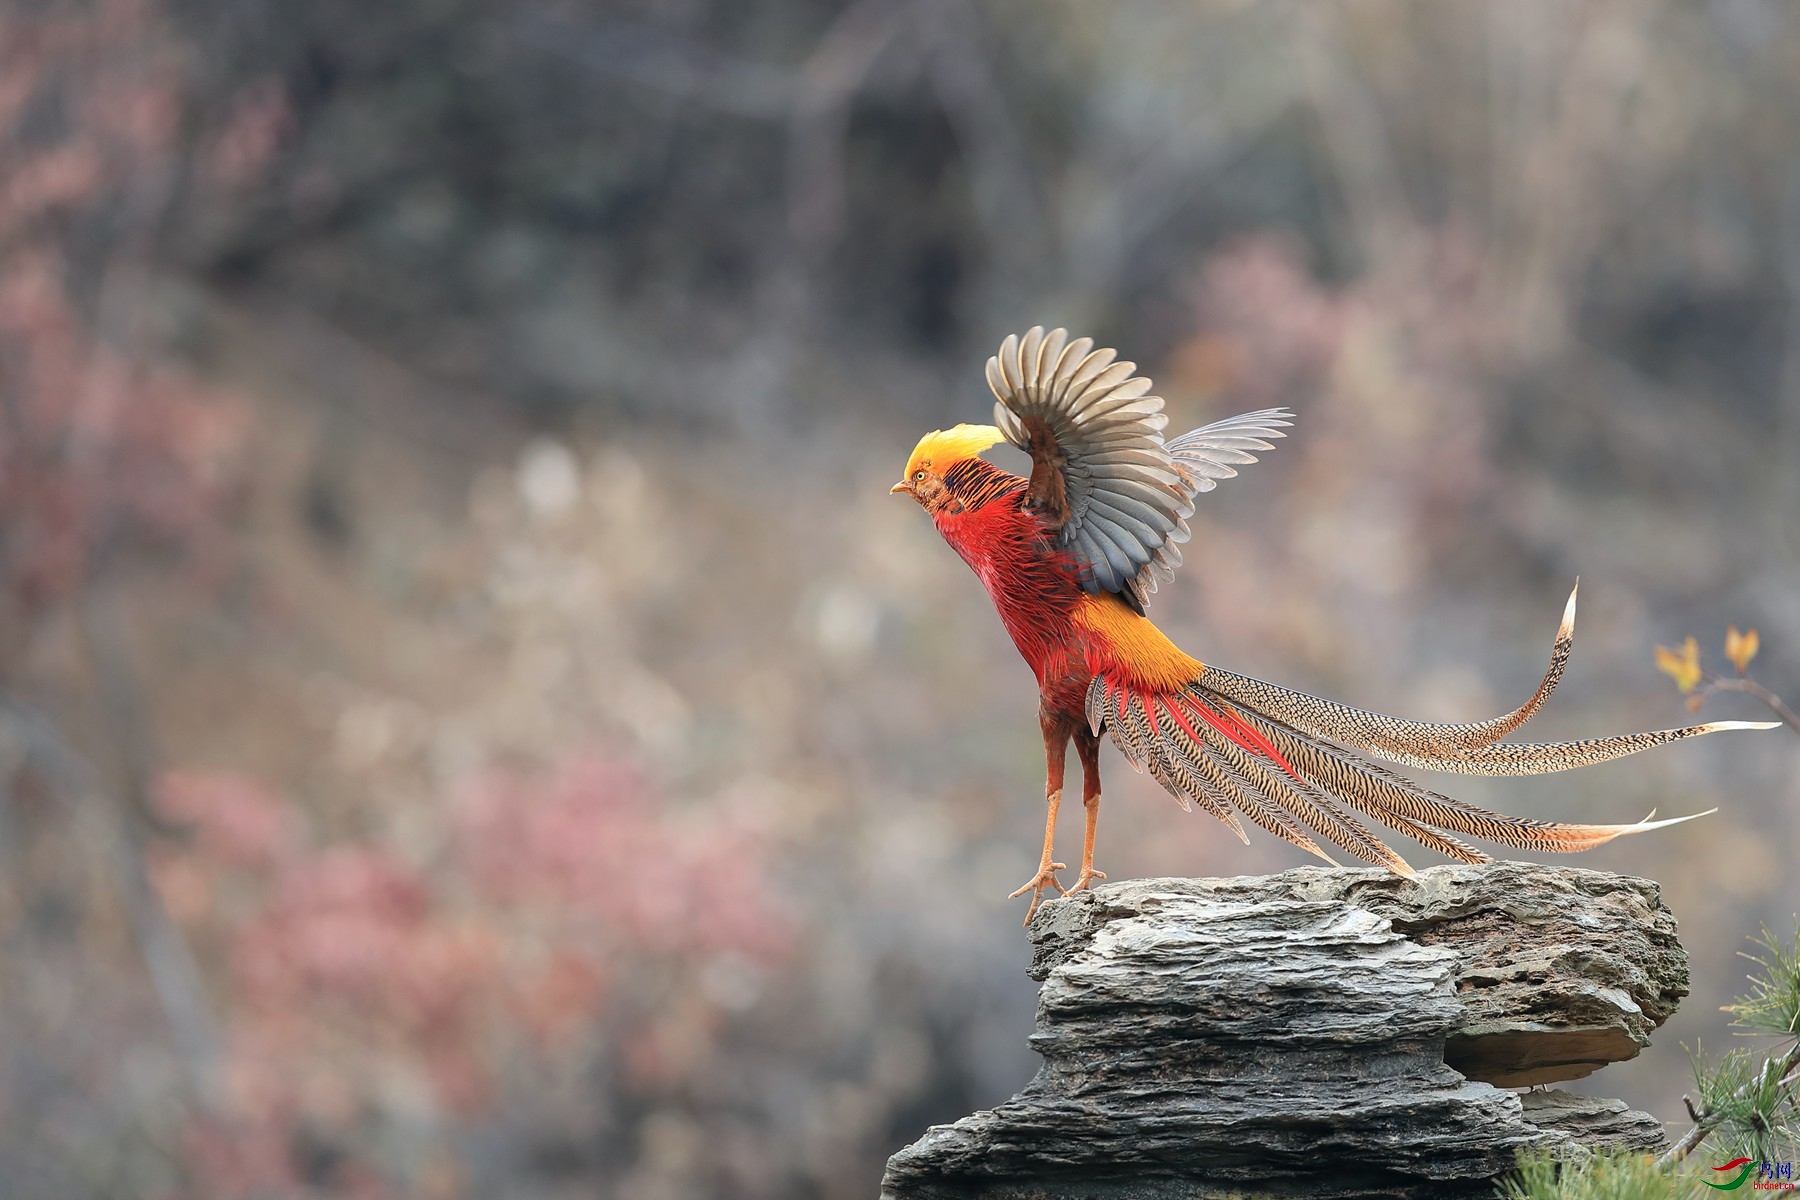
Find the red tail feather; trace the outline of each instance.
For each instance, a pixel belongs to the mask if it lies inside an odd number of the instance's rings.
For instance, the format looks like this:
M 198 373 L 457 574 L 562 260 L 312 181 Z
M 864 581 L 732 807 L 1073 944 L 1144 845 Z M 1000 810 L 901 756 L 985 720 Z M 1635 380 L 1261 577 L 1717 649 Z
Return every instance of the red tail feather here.
M 1279 751 L 1262 735 L 1228 712 L 1214 710 L 1203 702 L 1187 694 L 1176 698 L 1179 703 L 1191 705 L 1196 715 L 1245 750 L 1259 755 L 1279 766 L 1286 774 L 1297 780 L 1301 778 Z

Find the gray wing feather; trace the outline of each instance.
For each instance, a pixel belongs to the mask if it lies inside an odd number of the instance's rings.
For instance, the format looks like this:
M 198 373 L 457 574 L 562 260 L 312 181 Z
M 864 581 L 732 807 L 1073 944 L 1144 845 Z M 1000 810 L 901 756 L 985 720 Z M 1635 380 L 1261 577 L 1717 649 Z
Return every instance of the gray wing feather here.
M 1193 494 L 1211 491 L 1220 479 L 1231 478 L 1237 474 L 1235 467 L 1259 461 L 1253 451 L 1273 450 L 1273 440 L 1286 437 L 1285 429 L 1291 427 L 1291 413 L 1281 407 L 1236 415 L 1186 433 L 1167 443 L 1166 451 L 1185 475 L 1184 482 Z
M 1181 485 L 1191 498 L 1214 489 L 1219 481 L 1237 476 L 1236 467 L 1259 461 L 1254 451 L 1272 451 L 1274 440 L 1284 438 L 1293 414 L 1283 408 L 1272 408 L 1235 415 L 1180 435 L 1167 443 L 1165 448 L 1181 477 Z M 1153 591 L 1157 582 L 1167 582 L 1181 562 L 1180 554 L 1171 543 L 1163 545 L 1146 568 L 1148 590 Z

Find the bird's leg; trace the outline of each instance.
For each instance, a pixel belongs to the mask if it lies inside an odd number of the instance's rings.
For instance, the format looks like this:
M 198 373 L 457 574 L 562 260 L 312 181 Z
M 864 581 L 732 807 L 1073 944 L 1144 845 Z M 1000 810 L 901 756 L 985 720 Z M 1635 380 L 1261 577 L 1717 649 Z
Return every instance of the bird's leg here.
M 1086 816 L 1083 853 L 1079 877 L 1069 892 L 1089 889 L 1093 880 L 1107 878 L 1106 873 L 1093 869 L 1094 846 L 1101 793 L 1098 738 L 1084 725 L 1075 730 L 1076 748 L 1083 767 L 1083 802 Z
M 1045 745 L 1047 769 L 1046 790 L 1047 814 L 1044 840 L 1040 865 L 1034 878 L 1012 893 L 1009 898 L 1016 898 L 1030 891 L 1032 898 L 1024 923 L 1029 925 L 1045 889 L 1054 888 L 1060 894 L 1066 894 L 1054 872 L 1067 868 L 1065 864 L 1053 861 L 1053 844 L 1064 776 L 1067 745 L 1074 727 L 1066 718 L 1041 711 L 1040 720 Z
M 1033 896 L 1023 923 L 1028 926 L 1039 904 L 1042 892 L 1049 888 L 1054 888 L 1058 894 L 1067 894 L 1054 873 L 1067 867 L 1065 863 L 1052 861 L 1054 830 L 1061 797 L 1060 787 L 1048 793 L 1046 828 L 1042 858 L 1035 877 L 1009 895 L 1015 899 L 1029 891 Z

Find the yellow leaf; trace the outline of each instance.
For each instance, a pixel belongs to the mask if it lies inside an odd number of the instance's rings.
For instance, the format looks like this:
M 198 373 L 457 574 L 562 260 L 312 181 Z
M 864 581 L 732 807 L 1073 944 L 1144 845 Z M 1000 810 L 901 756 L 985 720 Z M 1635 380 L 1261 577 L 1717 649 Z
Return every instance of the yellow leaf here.
M 1685 694 L 1691 692 L 1701 678 L 1696 639 L 1688 637 L 1679 653 L 1661 645 L 1655 647 L 1656 666 L 1675 681 L 1680 691 Z
M 1746 633 L 1740 633 L 1736 626 L 1731 626 L 1727 633 L 1725 649 L 1726 656 L 1735 666 L 1740 675 L 1745 673 L 1748 663 L 1757 655 L 1759 648 L 1759 633 L 1754 628 Z

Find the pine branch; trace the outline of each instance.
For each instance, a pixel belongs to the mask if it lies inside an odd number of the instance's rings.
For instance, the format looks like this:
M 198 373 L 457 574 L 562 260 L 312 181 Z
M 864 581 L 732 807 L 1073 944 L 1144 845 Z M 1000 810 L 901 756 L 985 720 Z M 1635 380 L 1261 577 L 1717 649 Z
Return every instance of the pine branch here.
M 1788 1043 L 1786 1054 L 1770 1058 L 1753 1072 L 1749 1053 L 1740 1050 L 1727 1054 L 1715 1071 L 1705 1070 L 1696 1051 L 1694 1067 L 1702 1102 L 1683 1096 L 1693 1125 L 1657 1161 L 1664 1168 L 1684 1159 L 1719 1127 L 1731 1127 L 1748 1134 L 1760 1156 L 1766 1139 L 1773 1135 L 1793 1140 L 1800 1135 L 1800 1106 L 1795 1097 L 1800 1085 L 1800 927 L 1791 945 L 1773 936 L 1765 926 L 1754 942 L 1764 953 L 1742 955 L 1760 968 L 1750 976 L 1750 991 L 1725 1008 L 1734 1015 L 1734 1024 L 1745 1030 L 1774 1036 Z
M 1725 1105 L 1702 1106 L 1697 1110 L 1690 1096 L 1683 1096 L 1684 1102 L 1694 1120 L 1693 1126 L 1657 1159 L 1657 1166 L 1667 1168 L 1683 1160 L 1705 1141 L 1729 1115 L 1730 1109 Z M 1796 1044 L 1780 1062 L 1779 1099 L 1774 1107 L 1794 1102 L 1795 1089 L 1800 1087 L 1800 1042 Z M 1736 1089 L 1732 1094 L 1732 1100 L 1748 1102 L 1758 1085 L 1754 1079 Z

